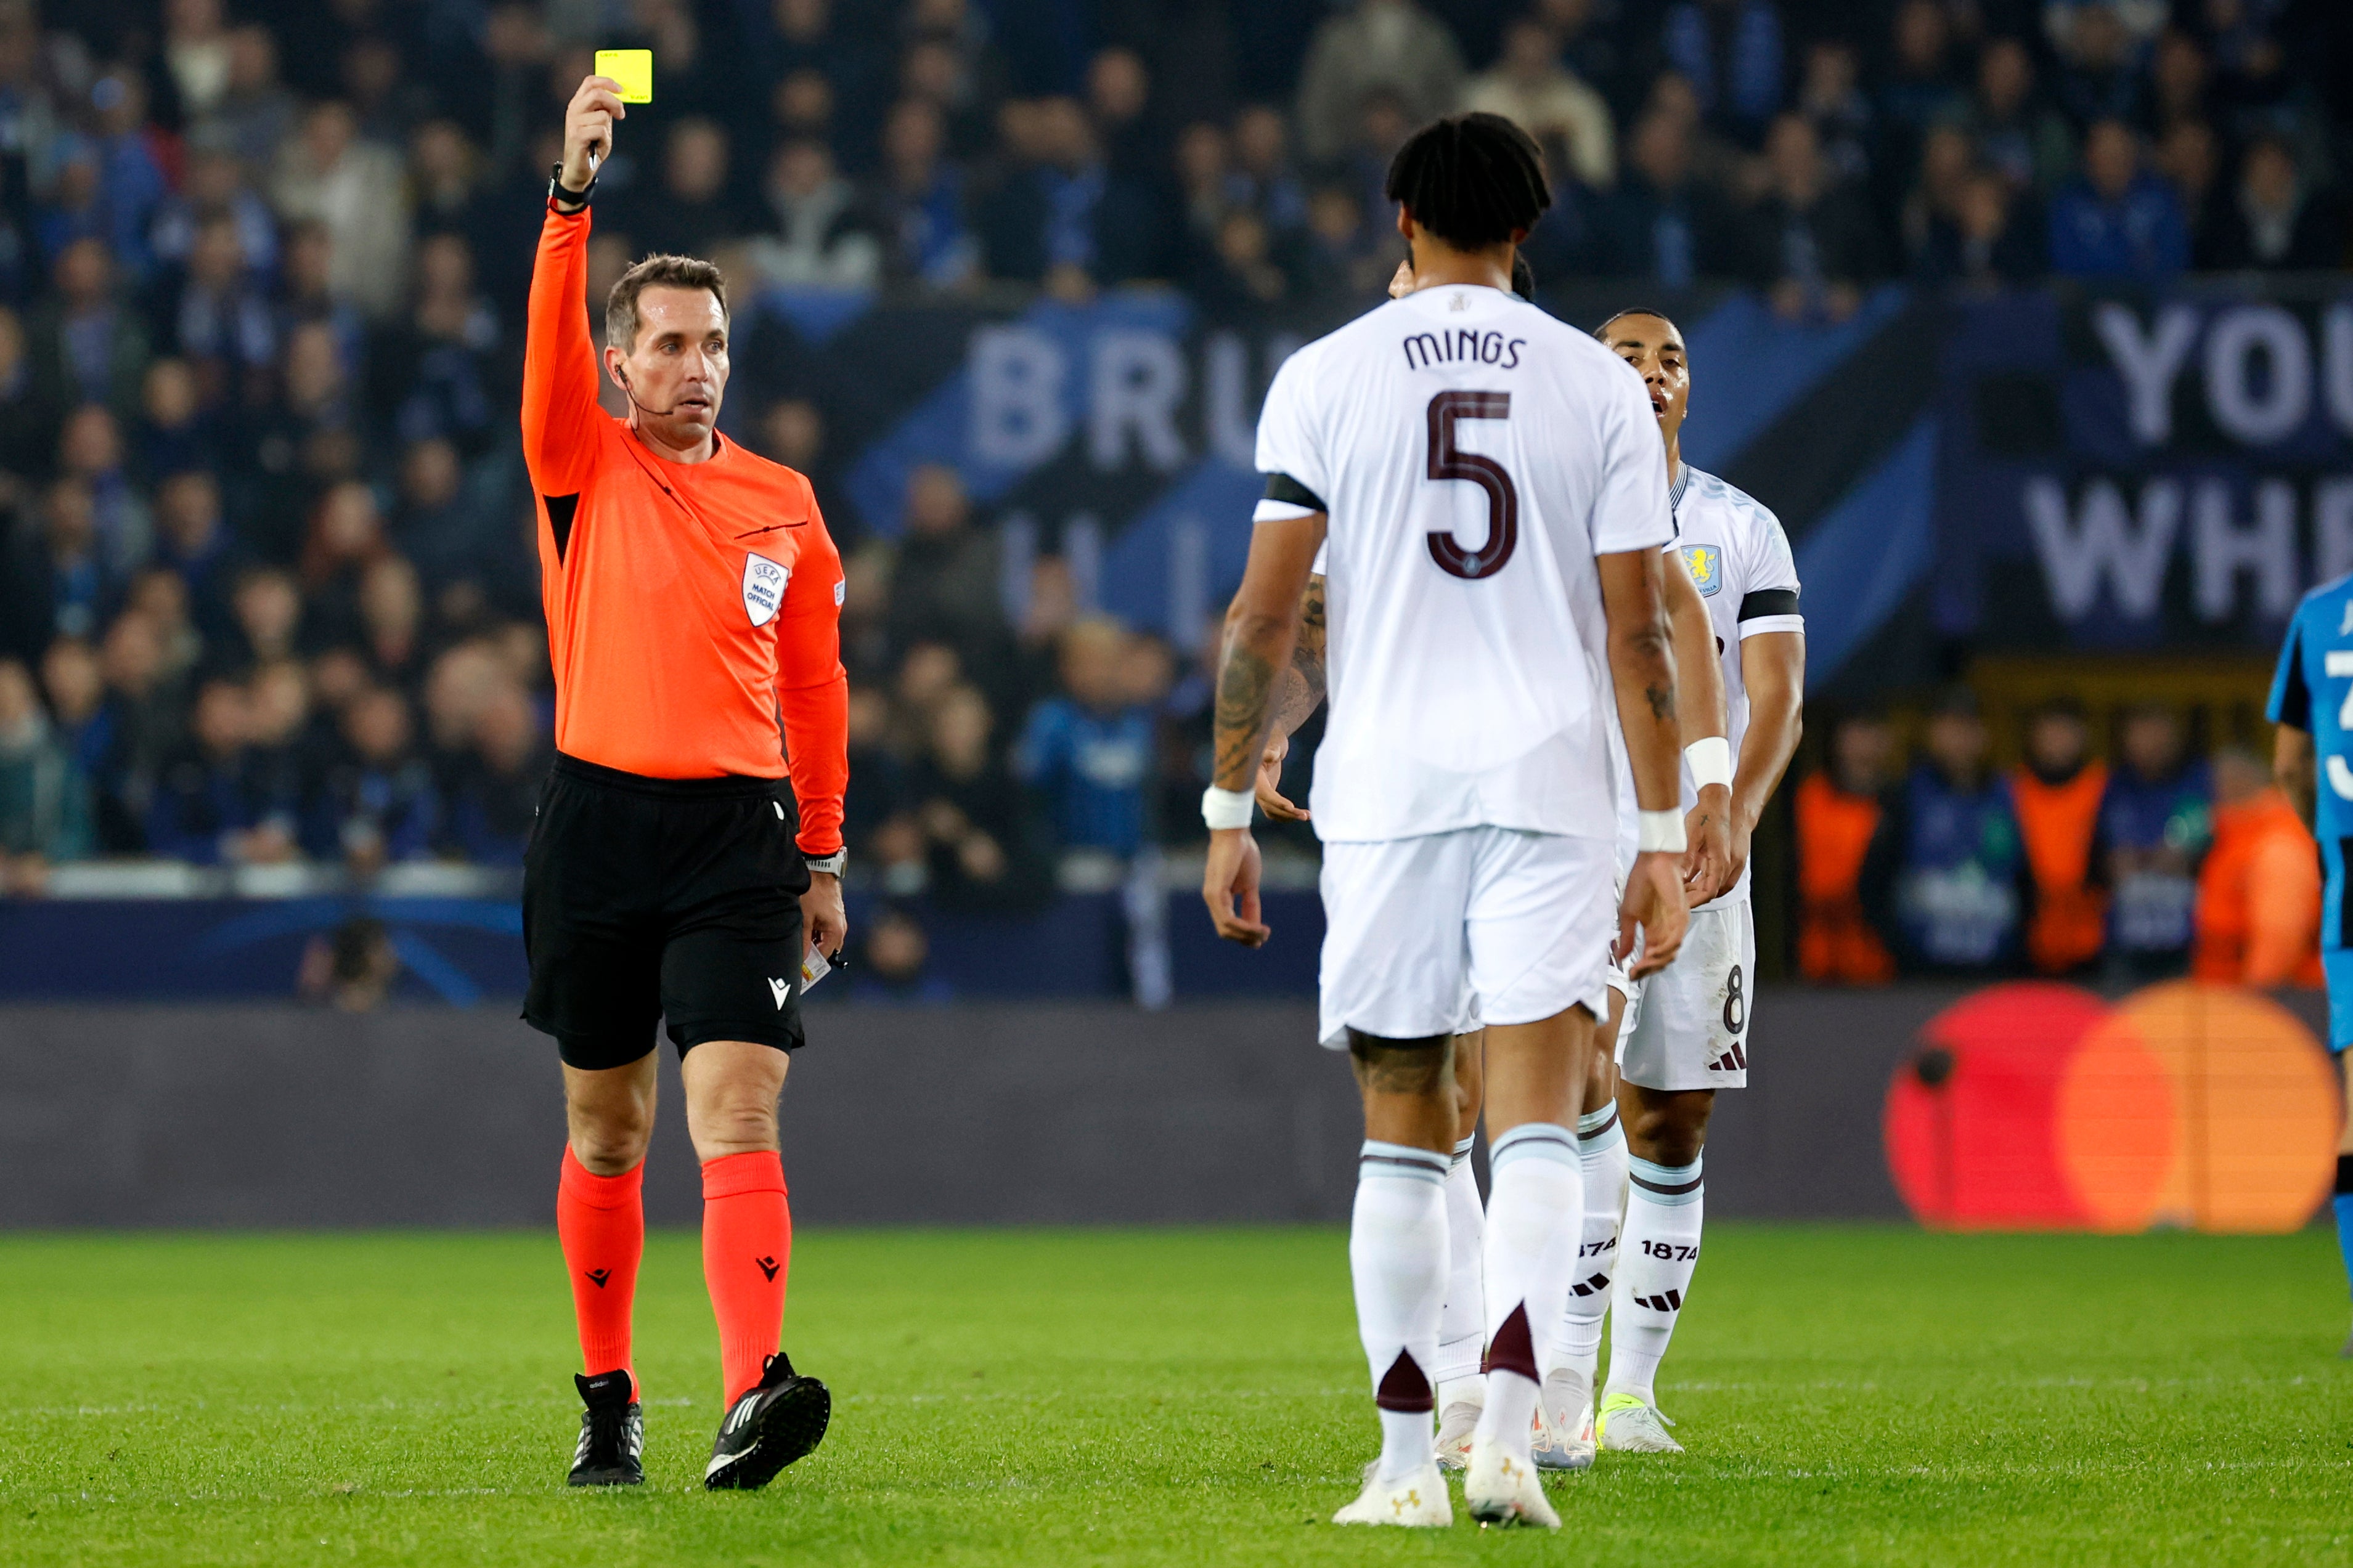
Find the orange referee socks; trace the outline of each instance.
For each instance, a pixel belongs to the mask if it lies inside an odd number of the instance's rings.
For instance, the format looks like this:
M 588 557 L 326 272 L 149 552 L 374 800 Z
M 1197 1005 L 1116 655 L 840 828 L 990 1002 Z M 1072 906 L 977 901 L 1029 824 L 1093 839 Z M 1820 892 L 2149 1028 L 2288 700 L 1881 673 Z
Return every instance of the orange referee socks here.
M 604 1176 L 589 1172 L 567 1146 L 563 1160 L 556 1210 L 559 1237 L 570 1277 L 586 1374 L 591 1377 L 631 1367 L 631 1309 L 643 1250 L 642 1163 L 620 1175 Z
M 759 1382 L 766 1358 L 778 1350 L 786 1289 L 791 1238 L 789 1208 L 779 1153 L 754 1152 L 720 1157 L 702 1163 L 704 1209 L 702 1241 L 706 1279 L 720 1335 L 725 1400 L 731 1404 Z

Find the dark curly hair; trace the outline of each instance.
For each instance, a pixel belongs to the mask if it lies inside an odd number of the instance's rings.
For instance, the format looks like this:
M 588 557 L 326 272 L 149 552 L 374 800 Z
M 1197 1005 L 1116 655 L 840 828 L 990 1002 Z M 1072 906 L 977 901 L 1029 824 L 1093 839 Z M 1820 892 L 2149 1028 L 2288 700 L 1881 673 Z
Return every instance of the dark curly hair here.
M 1505 117 L 1487 112 L 1475 112 L 1440 119 L 1413 134 L 1398 151 L 1388 168 L 1385 189 L 1388 200 L 1401 203 L 1419 226 L 1457 250 L 1477 250 L 1511 241 L 1514 233 L 1532 228 L 1552 200 L 1540 151 L 1529 134 Z

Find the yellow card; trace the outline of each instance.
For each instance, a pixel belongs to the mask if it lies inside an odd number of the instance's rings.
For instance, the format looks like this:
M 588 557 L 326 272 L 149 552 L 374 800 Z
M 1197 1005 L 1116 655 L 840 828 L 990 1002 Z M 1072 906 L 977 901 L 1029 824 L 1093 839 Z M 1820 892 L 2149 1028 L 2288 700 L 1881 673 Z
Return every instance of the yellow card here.
M 650 49 L 605 49 L 596 51 L 594 63 L 596 74 L 611 79 L 619 84 L 619 97 L 625 104 L 650 103 L 653 99 L 653 55 Z

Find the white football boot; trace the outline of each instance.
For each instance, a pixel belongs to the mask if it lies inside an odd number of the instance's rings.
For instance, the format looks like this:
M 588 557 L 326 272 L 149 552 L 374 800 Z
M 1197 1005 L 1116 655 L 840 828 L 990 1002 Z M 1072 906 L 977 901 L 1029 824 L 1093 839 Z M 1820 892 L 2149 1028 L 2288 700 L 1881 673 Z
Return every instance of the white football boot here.
M 1593 1465 L 1596 1452 L 1589 1402 L 1572 1409 L 1566 1404 L 1584 1384 L 1572 1373 L 1556 1372 L 1547 1381 L 1537 1405 L 1532 1446 L 1533 1458 L 1540 1469 L 1565 1471 L 1582 1470 Z M 1567 1410 L 1567 1419 L 1557 1419 L 1555 1412 Z M 1556 1405 L 1556 1394 L 1562 1395 Z
M 1473 1434 L 1483 1412 L 1483 1403 L 1460 1399 L 1445 1405 L 1440 1423 L 1436 1444 L 1437 1463 L 1443 1470 L 1461 1472 L 1468 1467 Z
M 1674 1424 L 1651 1405 L 1631 1394 L 1621 1393 L 1606 1396 L 1599 1415 L 1599 1447 L 1611 1451 L 1680 1454 L 1686 1450 L 1665 1429 Z
M 1464 1483 L 1466 1505 L 1472 1517 L 1483 1525 L 1531 1525 L 1552 1529 L 1560 1529 L 1561 1520 L 1546 1496 L 1535 1464 L 1510 1453 L 1499 1441 L 1475 1440 Z
M 1378 1479 L 1378 1460 L 1366 1467 L 1364 1488 L 1356 1500 L 1334 1514 L 1333 1523 L 1433 1528 L 1450 1528 L 1454 1520 L 1446 1481 L 1434 1462 L 1391 1482 Z

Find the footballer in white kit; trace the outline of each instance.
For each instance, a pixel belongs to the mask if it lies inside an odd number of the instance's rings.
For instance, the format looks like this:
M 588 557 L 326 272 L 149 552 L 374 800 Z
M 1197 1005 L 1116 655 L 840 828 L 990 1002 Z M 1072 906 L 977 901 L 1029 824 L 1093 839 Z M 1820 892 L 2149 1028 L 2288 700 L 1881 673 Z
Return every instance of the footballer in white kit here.
M 1415 262 L 1415 290 L 1297 352 L 1278 373 L 1261 416 L 1257 462 L 1268 479 L 1219 667 L 1205 900 L 1222 937 L 1263 942 L 1250 818 L 1277 674 L 1290 663 L 1312 563 L 1324 550 L 1327 719 L 1310 805 L 1324 850 L 1320 1036 L 1351 1054 L 1366 1114 L 1350 1249 L 1359 1324 L 1383 1433 L 1382 1452 L 1338 1522 L 1445 1524 L 1451 1513 L 1433 1451 L 1431 1382 L 1448 1254 L 1444 1184 L 1456 1133 L 1452 1037 L 1472 997 L 1484 1027 L 1492 1184 L 1484 1251 L 1487 1401 L 1463 1482 L 1466 1505 L 1483 1522 L 1558 1526 L 1529 1451 L 1541 1359 L 1565 1303 L 1574 1256 L 1555 1239 L 1583 1213 L 1575 1122 L 1603 1001 L 1610 931 L 1646 937 L 1641 973 L 1670 963 L 1684 924 L 1673 667 L 1660 606 L 1670 517 L 1655 425 L 1639 377 L 1599 344 L 1509 293 L 1514 250 L 1550 200 L 1535 144 L 1508 120 L 1477 113 L 1434 121 L 1405 143 L 1387 183 Z M 1642 805 L 1641 846 L 1621 906 L 1615 894 L 1615 790 L 1608 735 L 1618 714 Z
M 1804 647 L 1799 582 L 1786 536 L 1773 514 L 1737 489 L 1682 461 L 1679 440 L 1692 384 L 1683 342 L 1672 321 L 1652 310 L 1630 310 L 1607 321 L 1596 335 L 1642 374 L 1666 448 L 1678 551 L 1714 626 L 1726 700 L 1728 752 L 1710 771 L 1729 786 L 1735 878 L 1692 913 L 1685 942 L 1674 964 L 1645 981 L 1620 986 L 1629 997 L 1617 1038 L 1618 1108 L 1625 1139 L 1626 1199 L 1620 1222 L 1588 1203 L 1586 1247 L 1606 1242 L 1615 1268 L 1579 1281 L 1556 1342 L 1574 1353 L 1547 1366 L 1546 1406 L 1552 1423 L 1574 1444 L 1587 1439 L 1583 1423 L 1567 1413 L 1588 1399 L 1603 1294 L 1611 1323 L 1610 1371 L 1589 1436 L 1602 1447 L 1631 1451 L 1680 1452 L 1655 1405 L 1654 1379 L 1691 1286 L 1700 1250 L 1704 1190 L 1701 1153 L 1715 1090 L 1746 1086 L 1755 1001 L 1755 944 L 1748 863 L 1750 837 L 1793 752 L 1799 731 Z M 1704 783 L 1687 755 L 1681 786 L 1687 804 Z
M 1464 1469 L 1484 1406 L 1485 1296 L 1481 1270 L 1484 1242 L 1484 1205 L 1471 1162 L 1483 1108 L 1483 1035 L 1475 1027 L 1475 1007 L 1468 997 L 1454 1045 L 1458 1102 L 1457 1138 L 1445 1186 L 1451 1257 L 1436 1366 L 1430 1369 L 1440 1415 L 1437 1451 L 1440 1468 Z M 1626 1180 L 1625 1142 L 1617 1128 L 1615 1065 L 1611 1056 L 1623 1002 L 1634 985 L 1613 960 L 1607 972 L 1618 1001 L 1597 1032 L 1595 1058 L 1577 1125 L 1588 1227 L 1600 1273 L 1580 1263 L 1572 1293 L 1597 1299 L 1586 1322 L 1573 1300 L 1565 1338 L 1552 1347 L 1548 1362 L 1583 1373 L 1572 1385 L 1555 1386 L 1556 1366 L 1548 1363 L 1544 1403 L 1586 1413 L 1570 1430 L 1539 1426 L 1534 1452 L 1541 1468 L 1575 1468 L 1590 1463 L 1596 1447 L 1573 1436 L 1589 1433 L 1592 1374 Z M 1715 627 L 1679 555 L 1661 575 L 1676 663 L 1679 719 L 1688 760 L 1729 759 Z M 1321 705 L 1324 688 L 1326 558 L 1319 552 L 1302 602 L 1300 631 L 1289 668 L 1278 674 L 1272 730 L 1258 778 L 1257 804 L 1272 819 L 1306 822 L 1312 817 L 1281 793 L 1290 736 Z M 1730 851 L 1729 763 L 1725 761 L 1722 784 L 1700 791 L 1699 805 L 1686 815 L 1685 885 L 1704 899 L 1725 882 Z M 1622 803 L 1619 868 L 1621 877 L 1635 858 L 1638 828 L 1631 776 L 1614 712 L 1608 726 Z M 1533 304 L 1535 280 L 1524 257 L 1514 258 L 1512 292 Z M 1410 260 L 1401 263 L 1388 288 L 1392 300 L 1412 292 L 1417 281 Z
M 1755 961 L 1751 871 L 1744 847 L 1735 884 L 1693 911 L 1683 951 L 1673 966 L 1635 987 L 1620 1034 L 1617 1057 L 1624 1081 L 1662 1091 L 1745 1088 Z M 1683 464 L 1670 491 L 1680 553 L 1702 596 L 1722 647 L 1730 748 L 1737 757 L 1747 731 L 1749 710 L 1743 656 L 1748 637 L 1778 633 L 1802 634 L 1799 582 L 1787 537 L 1774 514 L 1721 479 Z M 1683 783 L 1685 803 L 1695 803 L 1696 792 L 1687 765 Z
M 1496 289 L 1426 288 L 1296 352 L 1279 372 L 1261 414 L 1257 461 L 1271 481 L 1254 521 L 1329 516 L 1324 558 L 1328 711 L 1309 804 L 1324 851 L 1327 929 L 1320 979 L 1322 1042 L 1345 1049 L 1349 1029 L 1392 1039 L 1451 1033 L 1463 1024 L 1466 996 L 1484 1025 L 1533 1022 L 1576 1004 L 1601 1012 L 1607 943 L 1614 926 L 1615 797 L 1608 754 L 1610 694 L 1598 556 L 1663 542 L 1671 527 L 1652 432 L 1639 396 L 1587 336 Z

